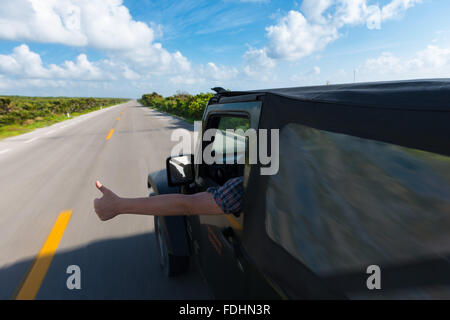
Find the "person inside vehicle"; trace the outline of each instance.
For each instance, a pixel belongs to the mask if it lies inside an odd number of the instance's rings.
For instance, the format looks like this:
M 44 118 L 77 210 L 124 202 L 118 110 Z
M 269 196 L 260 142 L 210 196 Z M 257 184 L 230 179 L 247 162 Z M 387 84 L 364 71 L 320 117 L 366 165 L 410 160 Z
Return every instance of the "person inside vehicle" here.
M 215 215 L 237 213 L 241 211 L 243 194 L 243 177 L 236 177 L 228 180 L 223 186 L 217 187 L 210 187 L 206 191 L 190 195 L 180 194 L 166 194 L 143 198 L 124 198 L 120 197 L 97 181 L 95 186 L 102 192 L 103 196 L 94 200 L 94 209 L 100 220 L 105 221 L 109 220 L 119 215 L 124 214 L 154 215 L 159 216 L 194 215 Z

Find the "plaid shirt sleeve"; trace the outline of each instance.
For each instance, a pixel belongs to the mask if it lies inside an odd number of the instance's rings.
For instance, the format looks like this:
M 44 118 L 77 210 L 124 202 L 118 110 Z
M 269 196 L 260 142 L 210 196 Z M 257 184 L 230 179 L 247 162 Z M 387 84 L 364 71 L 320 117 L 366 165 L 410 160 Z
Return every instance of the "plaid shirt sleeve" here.
M 244 189 L 243 188 L 243 177 L 238 177 L 228 180 L 222 187 L 209 187 L 206 191 L 212 194 L 216 202 L 225 214 L 229 214 L 231 213 L 236 214 L 242 211 L 242 201 Z

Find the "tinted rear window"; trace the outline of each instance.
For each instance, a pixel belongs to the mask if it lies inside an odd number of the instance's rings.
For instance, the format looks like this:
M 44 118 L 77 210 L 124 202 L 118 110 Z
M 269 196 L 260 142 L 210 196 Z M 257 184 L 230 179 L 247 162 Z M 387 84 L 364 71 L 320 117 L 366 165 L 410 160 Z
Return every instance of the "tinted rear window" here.
M 426 257 L 450 253 L 450 158 L 439 155 L 380 142 L 318 130 L 297 124 L 289 124 L 280 131 L 280 166 L 278 174 L 270 177 L 266 197 L 266 229 L 269 236 L 292 255 L 319 275 L 327 275 L 363 269 L 372 264 L 393 265 L 401 262 L 416 261 Z

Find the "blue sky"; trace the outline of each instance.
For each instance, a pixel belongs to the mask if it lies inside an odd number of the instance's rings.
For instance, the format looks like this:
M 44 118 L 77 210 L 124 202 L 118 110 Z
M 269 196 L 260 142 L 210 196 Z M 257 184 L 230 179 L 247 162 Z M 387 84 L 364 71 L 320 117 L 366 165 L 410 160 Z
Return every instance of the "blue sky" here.
M 52 96 L 109 96 L 138 97 L 144 93 L 156 91 L 168 96 L 180 90 L 192 93 L 205 92 L 215 85 L 237 90 L 353 82 L 356 74 L 356 81 L 373 81 L 444 77 L 450 77 L 450 0 L 321 0 L 287 1 L 265 0 L 190 0 L 186 1 L 162 0 L 17 0 L 12 1 L 0 1 L 0 94 Z

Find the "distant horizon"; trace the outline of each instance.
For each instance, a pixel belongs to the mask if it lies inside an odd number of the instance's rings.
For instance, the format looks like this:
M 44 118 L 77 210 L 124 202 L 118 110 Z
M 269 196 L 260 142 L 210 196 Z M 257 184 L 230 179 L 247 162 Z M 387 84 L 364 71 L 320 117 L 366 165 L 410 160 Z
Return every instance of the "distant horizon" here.
M 106 96 L 55 96 L 37 95 L 33 96 L 25 95 L 21 95 L 7 94 L 5 95 L 0 93 L 0 97 L 24 97 L 35 98 L 33 97 L 40 98 L 100 98 L 100 99 L 104 98 L 123 99 L 136 100 L 140 98 L 132 98 L 124 97 L 116 96 L 118 97 Z
M 93 0 L 88 1 L 62 0 L 17 0 L 12 4 L 4 2 L 0 6 L 0 24 L 9 28 L 0 28 L 0 95 L 72 97 L 139 97 L 143 94 L 155 91 L 168 97 L 179 91 L 186 91 L 194 95 L 218 86 L 235 90 L 254 90 L 262 88 L 278 88 L 350 83 L 368 82 L 450 77 L 450 2 L 442 0 L 310 0 L 281 2 L 266 0 L 200 0 L 168 1 L 120 0 L 113 1 Z
M 312 87 L 331 86 L 335 85 L 338 86 L 342 85 L 359 84 L 381 83 L 386 82 L 403 82 L 416 81 L 439 80 L 450 80 L 450 76 L 447 78 L 425 78 L 409 79 L 399 80 L 377 81 L 358 82 L 336 83 L 331 83 L 320 85 L 308 85 L 300 86 L 264 88 L 250 89 L 238 89 L 235 91 L 249 91 L 275 89 L 293 88 L 306 87 Z M 150 94 L 154 92 L 160 94 L 162 93 L 152 90 L 144 92 L 138 97 L 107 96 L 75 96 L 77 95 L 72 96 L 60 95 L 61 96 L 47 95 L 37 95 L 29 96 L 31 95 L 13 94 L 2 94 L 0 91 L 0 97 L 21 97 L 54 98 L 112 98 L 134 100 L 139 100 L 145 94 Z M 208 91 L 195 93 L 184 91 L 182 92 L 193 96 L 204 93 L 214 93 L 213 89 Z M 179 90 L 178 90 L 172 94 L 166 95 L 161 96 L 165 97 L 175 96 Z

